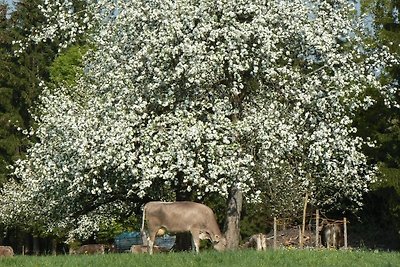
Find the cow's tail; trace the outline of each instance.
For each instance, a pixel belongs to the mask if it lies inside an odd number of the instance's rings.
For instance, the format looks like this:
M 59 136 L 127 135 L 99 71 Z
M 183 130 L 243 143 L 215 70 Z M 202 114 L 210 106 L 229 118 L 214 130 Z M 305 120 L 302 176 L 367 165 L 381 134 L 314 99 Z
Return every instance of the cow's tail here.
M 142 223 L 141 230 L 142 241 L 143 245 L 147 246 L 148 244 L 147 235 L 145 229 L 145 220 L 146 208 L 146 204 L 143 209 Z

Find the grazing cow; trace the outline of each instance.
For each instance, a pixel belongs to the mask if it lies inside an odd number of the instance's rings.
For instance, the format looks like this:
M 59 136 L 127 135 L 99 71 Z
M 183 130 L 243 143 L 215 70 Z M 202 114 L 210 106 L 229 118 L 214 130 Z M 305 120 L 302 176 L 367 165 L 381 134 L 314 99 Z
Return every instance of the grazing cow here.
M 0 246 L 0 257 L 2 256 L 9 257 L 14 255 L 14 253 L 12 247 L 8 246 Z
M 199 253 L 200 239 L 209 239 L 214 244 L 214 248 L 219 251 L 224 250 L 226 246 L 226 240 L 222 235 L 216 221 L 215 215 L 211 209 L 203 204 L 193 202 L 184 201 L 180 202 L 149 202 L 144 207 L 142 225 L 142 235 L 146 236 L 146 231 L 144 230 L 145 222 L 147 222 L 148 244 L 149 255 L 153 253 L 153 247 L 156 236 L 161 228 L 163 233 L 167 231 L 174 233 L 190 232 L 192 236 L 192 243 L 194 250 Z
M 86 244 L 88 245 L 83 245 L 75 252 L 78 254 L 104 254 L 105 250 L 105 246 L 102 244 Z
M 343 233 L 341 227 L 336 223 L 328 223 L 325 219 L 322 224 L 321 237 L 322 244 L 326 247 L 329 248 L 333 247 L 334 248 L 338 248 L 342 245 L 343 237 Z
M 242 247 L 249 248 L 254 248 L 258 251 L 265 250 L 267 249 L 267 238 L 265 234 L 259 233 L 260 234 L 256 234 L 252 235 L 246 243 L 244 243 Z

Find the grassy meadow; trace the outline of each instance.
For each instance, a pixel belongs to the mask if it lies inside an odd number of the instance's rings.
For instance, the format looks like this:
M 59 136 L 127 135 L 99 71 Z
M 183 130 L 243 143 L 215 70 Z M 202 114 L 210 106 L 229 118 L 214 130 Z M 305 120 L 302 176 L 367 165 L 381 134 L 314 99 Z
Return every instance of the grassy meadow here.
M 260 252 L 252 250 L 233 251 L 221 253 L 214 251 L 204 251 L 197 255 L 189 252 L 183 253 L 156 254 L 152 256 L 146 254 L 136 255 L 127 253 L 119 254 L 91 255 L 75 255 L 45 256 L 15 256 L 11 258 L 0 258 L 0 266 L 3 267 L 13 266 L 17 267 L 67 267 L 78 266 L 87 267 L 91 266 L 96 267 L 116 267 L 120 266 L 161 267 L 165 266 L 172 267 L 188 267 L 192 266 L 217 267 L 228 267 L 239 266 L 243 267 L 262 266 L 293 266 L 297 267 L 308 266 L 352 266 L 369 266 L 373 267 L 388 266 L 400 266 L 400 252 L 394 252 L 353 251 L 319 250 L 294 250 L 283 250 Z

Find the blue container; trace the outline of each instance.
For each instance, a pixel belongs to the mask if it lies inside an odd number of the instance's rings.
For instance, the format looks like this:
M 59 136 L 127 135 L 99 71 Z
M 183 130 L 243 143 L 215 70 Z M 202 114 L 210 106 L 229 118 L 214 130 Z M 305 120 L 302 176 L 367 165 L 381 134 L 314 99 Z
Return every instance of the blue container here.
M 115 237 L 115 246 L 118 251 L 122 252 L 128 250 L 129 250 L 132 245 L 140 245 L 142 244 L 142 240 L 140 232 L 125 232 Z
M 115 246 L 117 250 L 121 252 L 128 251 L 129 251 L 132 245 L 141 245 L 143 244 L 141 234 L 140 232 L 125 232 L 115 237 Z M 169 250 L 174 246 L 176 237 L 168 235 L 165 235 L 161 237 L 157 237 L 155 241 L 155 245 L 159 246 L 164 249 Z
M 159 237 L 157 237 L 155 241 L 155 245 L 156 245 L 162 248 L 169 250 L 174 246 L 176 238 L 176 236 L 171 236 L 167 234 L 166 235 Z

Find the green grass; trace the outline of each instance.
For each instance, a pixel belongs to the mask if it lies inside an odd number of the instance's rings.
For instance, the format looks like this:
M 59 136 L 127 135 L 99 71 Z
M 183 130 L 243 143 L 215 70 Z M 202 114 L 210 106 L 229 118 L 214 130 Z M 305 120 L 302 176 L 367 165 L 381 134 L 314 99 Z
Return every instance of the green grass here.
M 26 267 L 67 267 L 78 266 L 87 267 L 91 266 L 96 267 L 138 266 L 143 267 L 158 267 L 169 266 L 188 267 L 192 266 L 219 267 L 229 267 L 238 266 L 243 267 L 274 266 L 293 266 L 297 267 L 322 266 L 364 266 L 378 267 L 391 266 L 400 266 L 400 253 L 396 252 L 349 251 L 307 250 L 283 250 L 260 252 L 249 250 L 233 251 L 221 253 L 214 251 L 204 251 L 197 255 L 193 253 L 176 253 L 149 255 L 117 254 L 95 255 L 75 255 L 71 256 L 67 255 L 57 256 L 15 256 L 12 258 L 0 258 L 0 267 L 6 267 L 11 266 Z

